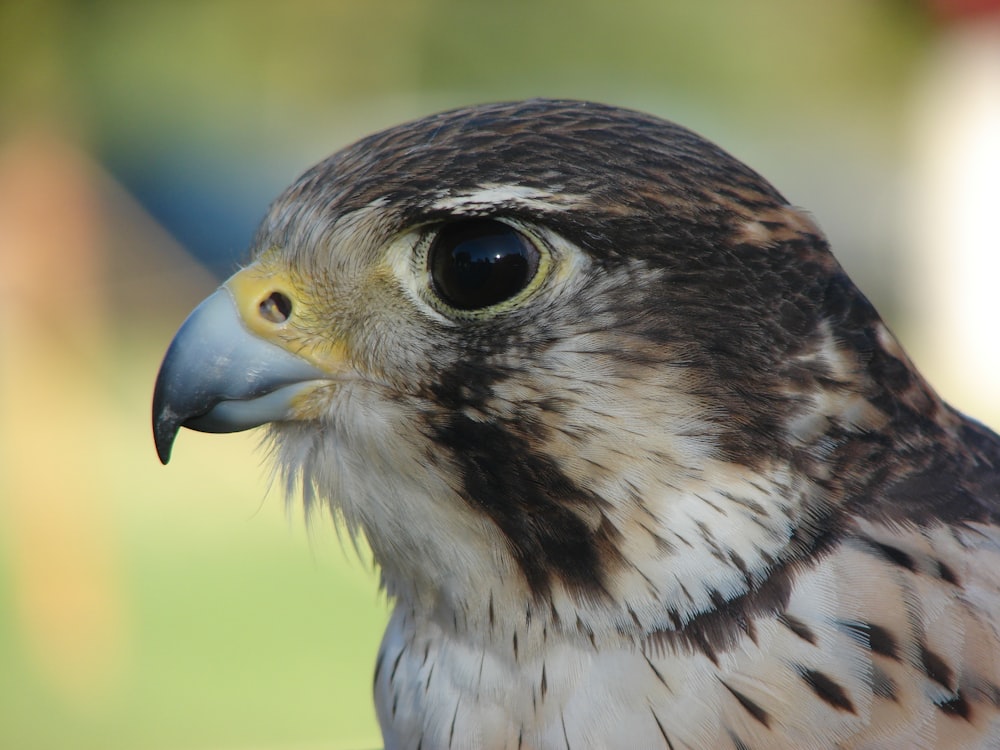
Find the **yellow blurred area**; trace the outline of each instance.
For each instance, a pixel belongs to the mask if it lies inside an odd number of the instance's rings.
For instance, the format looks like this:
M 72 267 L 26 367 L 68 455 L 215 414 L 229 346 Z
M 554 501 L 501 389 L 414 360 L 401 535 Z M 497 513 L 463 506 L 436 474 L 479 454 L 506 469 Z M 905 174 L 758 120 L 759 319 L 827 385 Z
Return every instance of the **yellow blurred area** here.
M 2 330 L 0 409 L 9 427 L 2 432 L 4 523 L 15 576 L 15 613 L 46 678 L 81 702 L 96 700 L 121 668 L 127 628 L 121 606 L 107 507 L 110 465 L 104 460 L 105 441 L 89 437 L 95 426 L 103 425 L 110 405 L 103 375 L 108 347 L 103 327 L 105 312 L 100 295 L 106 237 L 88 163 L 51 135 L 34 134 L 0 151 L 0 226 L 4 227 Z M 62 417 L 57 425 L 39 415 Z
M 253 436 L 223 440 L 185 431 L 169 470 L 159 465 L 152 447 L 149 423 L 150 390 L 166 341 L 191 306 L 214 285 L 97 165 L 55 133 L 32 132 L 10 140 L 0 152 L 0 455 L 0 747 L 308 747 L 373 747 L 379 742 L 367 686 L 385 618 L 371 570 L 318 531 L 311 544 L 302 537 L 302 524 L 289 523 L 277 492 L 265 497 L 266 478 L 255 454 Z M 141 340 L 111 338 L 111 287 L 125 257 L 132 285 L 139 281 L 145 302 L 132 308 Z
M 311 530 L 268 484 L 254 433 L 222 436 L 181 432 L 169 468 L 157 463 L 149 426 L 151 391 L 162 353 L 183 317 L 218 283 L 201 262 L 231 269 L 265 201 L 311 163 L 367 132 L 438 109 L 482 101 L 538 96 L 589 98 L 644 109 L 693 127 L 751 164 L 818 219 L 848 271 L 881 311 L 944 397 L 995 426 L 1000 425 L 998 297 L 990 291 L 1000 252 L 994 228 L 1000 133 L 1000 40 L 997 17 L 939 21 L 916 3 L 846 0 L 830 3 L 661 0 L 496 2 L 480 0 L 170 2 L 38 0 L 0 3 L 0 749 L 372 748 L 379 744 L 369 683 L 387 612 L 369 562 L 342 550 L 331 522 L 318 518 Z M 198 233 L 218 225 L 231 234 Z

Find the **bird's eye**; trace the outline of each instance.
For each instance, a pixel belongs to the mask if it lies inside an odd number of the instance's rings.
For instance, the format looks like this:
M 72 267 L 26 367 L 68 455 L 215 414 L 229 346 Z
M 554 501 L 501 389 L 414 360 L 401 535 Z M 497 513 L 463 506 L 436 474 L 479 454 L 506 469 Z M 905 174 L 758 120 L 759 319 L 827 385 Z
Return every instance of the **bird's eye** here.
M 439 230 L 428 251 L 428 266 L 435 291 L 446 303 L 459 310 L 477 310 L 497 304 L 513 297 L 530 283 L 538 269 L 539 251 L 531 241 L 506 223 L 488 219 L 470 219 L 445 225 Z

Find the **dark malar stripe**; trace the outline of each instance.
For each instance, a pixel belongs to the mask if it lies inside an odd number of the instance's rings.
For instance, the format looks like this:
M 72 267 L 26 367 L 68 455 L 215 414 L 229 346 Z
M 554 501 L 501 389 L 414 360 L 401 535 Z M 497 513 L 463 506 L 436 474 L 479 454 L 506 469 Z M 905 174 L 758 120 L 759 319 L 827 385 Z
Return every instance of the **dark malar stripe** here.
M 603 500 L 574 483 L 552 459 L 516 431 L 516 427 L 494 422 L 477 422 L 458 412 L 452 412 L 450 419 L 435 430 L 434 439 L 447 450 L 459 469 L 463 485 L 462 499 L 490 517 L 506 538 L 517 563 L 534 595 L 540 600 L 548 594 L 555 579 L 559 580 L 575 593 L 594 599 L 607 597 L 604 585 L 608 569 L 621 561 L 618 533 L 611 523 L 602 523 L 595 530 L 589 527 L 574 508 L 602 507 Z

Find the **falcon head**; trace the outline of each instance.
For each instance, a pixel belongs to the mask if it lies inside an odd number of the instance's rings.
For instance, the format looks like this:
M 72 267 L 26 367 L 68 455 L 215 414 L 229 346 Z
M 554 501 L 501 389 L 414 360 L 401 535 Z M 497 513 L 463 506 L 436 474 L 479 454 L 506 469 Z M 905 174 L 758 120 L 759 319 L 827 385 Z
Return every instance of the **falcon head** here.
M 891 473 L 885 458 L 908 440 L 906 430 L 887 430 L 907 416 L 946 423 L 950 413 L 921 382 L 875 312 L 839 267 L 814 223 L 750 168 L 687 129 L 644 114 L 579 101 L 532 101 L 473 107 L 435 115 L 365 138 L 313 167 L 273 203 L 256 236 L 250 261 L 192 314 L 170 346 L 154 395 L 154 434 L 164 463 L 180 427 L 225 433 L 267 423 L 275 460 L 290 488 L 300 486 L 307 504 L 328 503 L 372 548 L 389 595 L 417 616 L 437 619 L 456 631 L 490 633 L 527 621 L 590 638 L 653 632 L 710 640 L 719 611 L 738 617 L 780 605 L 796 569 L 822 553 L 863 487 Z

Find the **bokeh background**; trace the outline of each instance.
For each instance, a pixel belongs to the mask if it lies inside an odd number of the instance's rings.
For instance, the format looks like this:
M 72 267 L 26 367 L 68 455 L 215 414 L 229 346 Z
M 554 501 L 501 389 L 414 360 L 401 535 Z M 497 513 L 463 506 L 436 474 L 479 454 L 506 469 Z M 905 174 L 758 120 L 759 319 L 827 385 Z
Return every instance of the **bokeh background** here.
M 191 307 L 233 270 L 269 200 L 311 163 L 370 131 L 446 107 L 529 95 L 586 98 L 644 109 L 697 129 L 767 175 L 792 202 L 810 208 L 852 275 L 880 308 L 932 382 L 953 402 L 997 427 L 1000 421 L 996 214 L 1000 209 L 1000 3 L 985 0 L 710 1 L 295 0 L 0 1 L 0 748 L 290 749 L 376 747 L 380 744 L 370 697 L 370 674 L 387 611 L 366 553 L 341 542 L 328 519 L 306 522 L 269 484 L 253 435 L 181 434 L 168 469 L 157 463 L 148 427 L 150 396 L 158 362 L 173 332 Z

